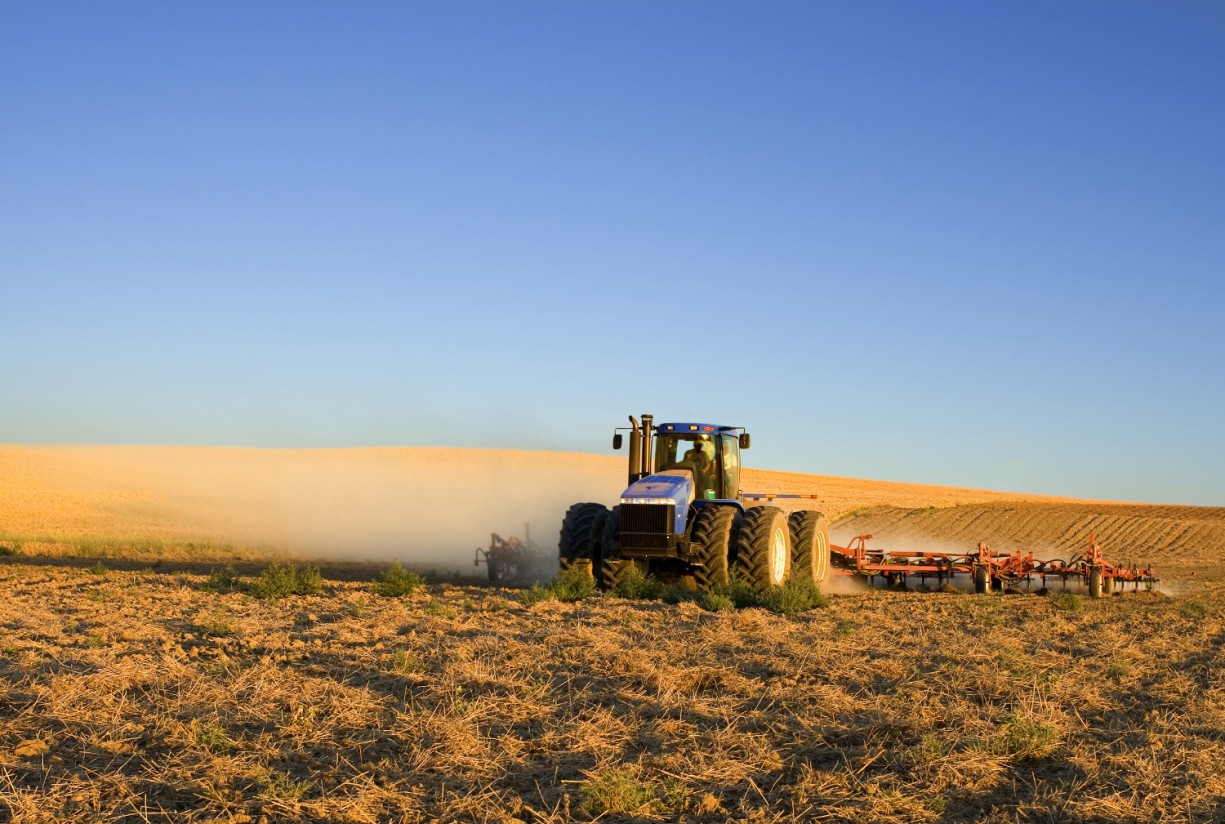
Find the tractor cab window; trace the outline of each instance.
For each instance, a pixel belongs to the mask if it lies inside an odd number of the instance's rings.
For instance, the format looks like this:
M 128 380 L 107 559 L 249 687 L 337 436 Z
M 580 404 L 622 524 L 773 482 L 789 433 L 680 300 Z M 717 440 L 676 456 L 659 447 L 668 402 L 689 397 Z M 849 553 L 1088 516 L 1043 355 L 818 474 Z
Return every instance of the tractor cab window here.
M 657 436 L 655 462 L 656 472 L 671 469 L 684 469 L 690 471 L 695 480 L 695 496 L 700 499 L 712 499 L 718 497 L 719 492 L 716 447 L 714 440 L 710 435 L 685 435 L 670 434 Z
M 719 435 L 720 451 L 720 457 L 722 469 L 722 489 L 718 497 L 729 500 L 737 499 L 739 492 L 739 444 L 737 436 L 733 434 Z

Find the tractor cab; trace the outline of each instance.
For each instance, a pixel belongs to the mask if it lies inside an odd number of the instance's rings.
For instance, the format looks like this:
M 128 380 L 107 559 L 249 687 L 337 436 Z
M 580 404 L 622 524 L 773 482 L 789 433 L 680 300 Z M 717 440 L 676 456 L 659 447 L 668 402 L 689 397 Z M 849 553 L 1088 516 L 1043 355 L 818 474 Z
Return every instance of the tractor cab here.
M 643 415 L 641 424 L 631 416 L 628 482 L 632 489 L 639 481 L 652 476 L 674 476 L 686 474 L 692 479 L 689 501 L 736 500 L 739 492 L 740 472 L 740 450 L 750 448 L 750 436 L 740 427 L 695 423 L 663 423 L 655 425 L 651 415 Z M 622 442 L 621 431 L 616 431 L 613 441 L 613 449 L 620 449 Z
M 655 436 L 654 471 L 658 473 L 676 469 L 689 471 L 694 479 L 694 495 L 697 500 L 736 499 L 739 490 L 740 450 L 739 439 L 730 427 L 702 424 L 666 423 L 658 425 Z

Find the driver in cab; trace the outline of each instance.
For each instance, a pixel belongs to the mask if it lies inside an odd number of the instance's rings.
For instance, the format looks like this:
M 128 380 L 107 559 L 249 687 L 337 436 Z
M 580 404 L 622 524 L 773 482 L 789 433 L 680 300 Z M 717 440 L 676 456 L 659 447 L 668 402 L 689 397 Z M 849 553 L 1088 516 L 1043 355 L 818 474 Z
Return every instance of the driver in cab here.
M 715 467 L 713 443 L 706 437 L 694 442 L 692 446 L 684 455 L 682 464 L 693 469 L 694 475 L 696 497 L 700 499 L 708 499 L 715 496 Z

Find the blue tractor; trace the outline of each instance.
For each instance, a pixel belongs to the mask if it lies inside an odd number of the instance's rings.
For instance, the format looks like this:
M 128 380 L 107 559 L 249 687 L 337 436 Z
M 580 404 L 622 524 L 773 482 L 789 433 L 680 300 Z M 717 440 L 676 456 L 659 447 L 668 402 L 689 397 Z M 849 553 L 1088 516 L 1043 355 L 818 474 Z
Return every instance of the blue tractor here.
M 753 501 L 786 496 L 751 495 L 740 492 L 740 451 L 750 447 L 750 437 L 744 428 L 700 423 L 654 423 L 652 415 L 643 415 L 640 423 L 631 415 L 630 426 L 614 432 L 613 449 L 621 449 L 624 430 L 629 432 L 628 485 L 613 508 L 590 502 L 573 504 L 566 513 L 560 533 L 559 562 L 563 570 L 573 567 L 588 569 L 602 588 L 612 588 L 632 569 L 667 579 L 689 579 L 703 590 L 726 585 L 734 574 L 761 591 L 782 584 L 794 575 L 820 584 L 828 576 L 830 557 L 827 519 L 818 511 L 797 511 L 789 514 L 774 506 L 748 505 Z

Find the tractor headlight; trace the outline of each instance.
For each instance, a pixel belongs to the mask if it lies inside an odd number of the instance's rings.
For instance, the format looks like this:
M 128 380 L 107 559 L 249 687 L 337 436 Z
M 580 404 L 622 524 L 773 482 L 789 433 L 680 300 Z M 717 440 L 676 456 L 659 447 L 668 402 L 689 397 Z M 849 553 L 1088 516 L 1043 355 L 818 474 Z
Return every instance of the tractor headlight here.
M 620 499 L 620 504 L 634 504 L 657 505 L 672 505 L 676 504 L 675 499 L 669 498 L 628 498 L 624 497 Z

